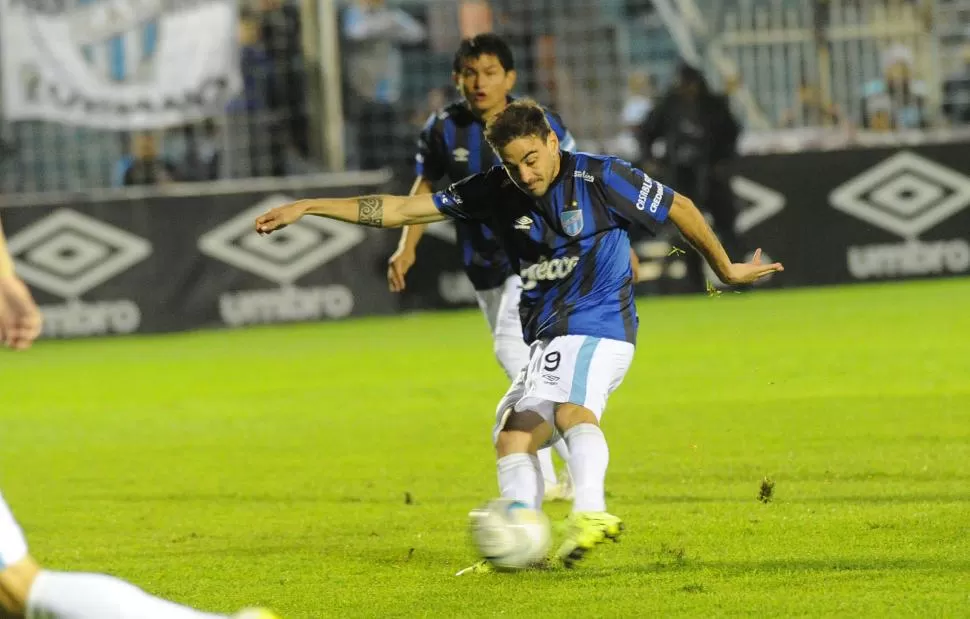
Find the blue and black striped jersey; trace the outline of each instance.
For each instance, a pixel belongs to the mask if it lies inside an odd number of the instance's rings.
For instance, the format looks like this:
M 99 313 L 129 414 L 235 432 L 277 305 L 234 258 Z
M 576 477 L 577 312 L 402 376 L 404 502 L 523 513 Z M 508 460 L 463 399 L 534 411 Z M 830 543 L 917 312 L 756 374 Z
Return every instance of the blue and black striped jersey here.
M 416 174 L 433 182 L 445 177 L 452 183 L 500 164 L 500 160 L 485 141 L 483 122 L 471 112 L 463 101 L 456 101 L 430 117 L 420 135 L 416 160 Z M 484 290 L 499 287 L 512 273 L 508 259 L 498 241 L 488 227 L 477 222 L 460 220 L 455 222 L 458 241 L 465 271 L 476 290 Z M 557 135 L 564 150 L 574 150 L 575 142 L 559 117 L 546 109 L 546 117 Z
M 501 166 L 465 179 L 432 196 L 438 209 L 451 218 L 485 224 L 500 242 L 523 281 L 520 310 L 526 342 L 566 335 L 587 335 L 635 343 L 638 321 L 634 300 L 628 228 L 635 223 L 654 233 L 666 219 L 675 193 L 619 157 L 563 152 L 559 173 L 545 195 L 536 199 L 519 190 Z

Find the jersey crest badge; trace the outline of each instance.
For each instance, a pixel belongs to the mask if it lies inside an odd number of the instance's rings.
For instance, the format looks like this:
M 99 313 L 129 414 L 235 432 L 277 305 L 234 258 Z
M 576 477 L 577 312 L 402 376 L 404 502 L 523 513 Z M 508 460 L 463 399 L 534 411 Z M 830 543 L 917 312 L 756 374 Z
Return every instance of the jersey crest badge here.
M 568 211 L 563 211 L 560 215 L 560 221 L 562 225 L 564 233 L 569 236 L 576 236 L 582 232 L 584 225 L 583 214 L 582 210 L 572 210 Z

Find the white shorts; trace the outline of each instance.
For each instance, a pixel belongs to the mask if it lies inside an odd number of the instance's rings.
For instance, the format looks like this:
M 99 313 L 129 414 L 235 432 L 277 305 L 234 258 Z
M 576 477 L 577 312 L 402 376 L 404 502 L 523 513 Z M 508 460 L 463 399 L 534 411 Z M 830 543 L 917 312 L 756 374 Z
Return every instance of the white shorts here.
M 24 558 L 27 554 L 27 545 L 21 529 L 15 520 L 9 508 L 0 493 L 0 571 Z
M 508 336 L 522 339 L 523 335 L 519 310 L 519 304 L 522 287 L 521 278 L 517 275 L 512 275 L 500 287 L 476 292 L 477 303 L 485 316 L 493 337 L 502 336 Z
M 568 335 L 532 343 L 529 366 L 518 375 L 501 401 L 497 410 L 494 439 L 504 425 L 510 407 L 517 412 L 534 411 L 555 428 L 555 409 L 558 404 L 571 403 L 588 408 L 599 420 L 605 410 L 608 398 L 622 382 L 632 361 L 635 348 L 631 343 L 610 339 L 578 335 Z

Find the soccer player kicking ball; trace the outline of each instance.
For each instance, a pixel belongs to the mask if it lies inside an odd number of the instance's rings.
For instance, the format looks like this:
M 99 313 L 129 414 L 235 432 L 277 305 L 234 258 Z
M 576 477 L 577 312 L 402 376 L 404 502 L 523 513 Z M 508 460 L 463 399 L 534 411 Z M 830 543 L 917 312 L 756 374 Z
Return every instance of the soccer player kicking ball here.
M 417 177 L 410 194 L 432 194 L 433 183 L 445 177 L 454 182 L 502 163 L 484 138 L 485 124 L 503 110 L 512 99 L 510 95 L 516 80 L 513 54 L 505 41 L 495 34 L 487 33 L 462 41 L 453 59 L 453 79 L 462 98 L 431 115 L 419 138 L 416 159 Z M 495 355 L 510 381 L 514 379 L 529 362 L 529 347 L 524 343 L 519 310 L 519 301 L 522 283 L 494 234 L 483 221 L 457 220 L 455 225 L 465 273 L 474 287 L 479 306 L 484 314 L 493 337 Z M 399 247 L 389 260 L 388 281 L 391 291 L 398 292 L 405 290 L 405 276 L 416 261 L 416 249 L 426 226 L 417 224 L 403 227 Z M 551 500 L 571 498 L 571 486 L 567 466 L 557 478 L 550 448 L 539 449 L 538 455 L 544 478 L 545 498 Z M 563 150 L 574 150 L 574 140 L 558 116 L 546 109 L 545 115 Z M 568 448 L 560 439 L 553 445 L 565 463 L 569 461 Z
M 0 494 L 0 616 L 21 619 L 226 619 L 225 615 L 205 613 L 151 596 L 133 585 L 115 578 L 98 574 L 54 572 L 41 569 L 28 554 L 26 540 Z M 12 261 L 0 226 L 0 342 L 15 350 L 27 350 L 41 332 L 41 315 L 26 286 L 14 273 Z M 268 610 L 249 609 L 236 614 L 234 619 L 279 619 Z
M 495 440 L 501 497 L 520 501 L 538 509 L 543 499 L 543 480 L 535 452 L 558 435 L 564 438 L 569 448 L 575 497 L 567 537 L 555 554 L 568 568 L 598 544 L 621 535 L 622 520 L 606 511 L 604 484 L 610 452 L 599 422 L 610 394 L 620 385 L 632 360 L 638 324 L 630 268 L 628 228 L 636 224 L 654 233 L 668 219 L 700 253 L 726 285 L 748 284 L 784 268 L 780 263 L 762 264 L 759 250 L 750 263 L 733 263 L 693 202 L 616 157 L 564 152 L 539 106 L 523 99 L 510 104 L 491 121 L 486 131 L 487 142 L 501 155 L 502 166 L 469 177 L 441 192 L 407 197 L 379 195 L 345 199 L 307 199 L 270 210 L 256 220 L 256 231 L 266 235 L 311 214 L 369 226 L 390 227 L 435 222 L 447 217 L 485 223 L 501 242 L 523 282 L 521 301 L 524 338 L 531 348 L 529 364 L 513 383 L 497 409 Z M 489 571 L 489 563 L 481 562 L 460 573 Z

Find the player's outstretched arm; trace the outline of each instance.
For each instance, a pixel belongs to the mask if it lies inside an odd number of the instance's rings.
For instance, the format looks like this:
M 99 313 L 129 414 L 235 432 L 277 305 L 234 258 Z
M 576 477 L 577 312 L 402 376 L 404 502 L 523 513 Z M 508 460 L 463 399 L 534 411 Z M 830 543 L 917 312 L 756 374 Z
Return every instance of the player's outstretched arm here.
M 257 218 L 255 223 L 256 231 L 261 234 L 268 234 L 295 222 L 305 215 L 314 215 L 369 227 L 392 228 L 408 225 L 430 223 L 443 220 L 445 216 L 436 207 L 431 193 L 413 196 L 372 195 L 341 199 L 330 199 L 326 198 L 301 200 L 271 209 Z
M 389 288 L 392 292 L 402 292 L 405 288 L 405 276 L 416 261 L 416 249 L 425 229 L 427 224 L 405 225 L 402 229 L 400 240 L 397 248 L 388 261 L 388 271 L 387 275 Z M 422 176 L 418 176 L 413 185 L 410 192 L 411 196 L 433 193 L 432 182 Z
M 702 214 L 688 197 L 675 193 L 668 217 L 676 226 L 684 237 L 699 251 L 723 283 L 730 285 L 749 284 L 774 272 L 785 270 L 781 263 L 764 264 L 761 260 L 761 250 L 757 249 L 751 263 L 733 263 Z

